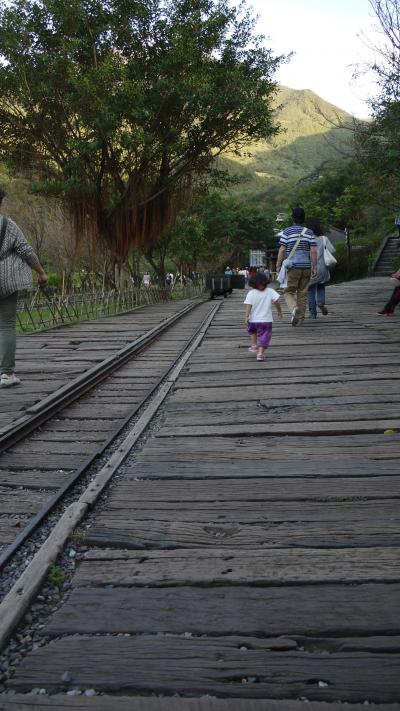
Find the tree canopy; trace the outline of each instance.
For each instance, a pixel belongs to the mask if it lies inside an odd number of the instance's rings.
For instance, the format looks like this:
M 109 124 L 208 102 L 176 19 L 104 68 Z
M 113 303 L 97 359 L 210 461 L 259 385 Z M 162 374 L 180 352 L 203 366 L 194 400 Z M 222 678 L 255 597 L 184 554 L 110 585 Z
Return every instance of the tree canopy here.
M 370 4 L 378 21 L 380 42 L 378 46 L 374 46 L 375 54 L 375 61 L 367 68 L 375 74 L 378 89 L 377 95 L 371 98 L 370 103 L 372 114 L 372 121 L 359 128 L 357 141 L 359 150 L 359 157 L 369 177 L 369 186 L 379 197 L 379 202 L 395 209 L 400 209 L 400 64 L 400 0 L 370 0 Z
M 126 257 L 131 245 L 150 246 L 170 230 L 180 209 L 187 201 L 194 184 L 218 173 L 215 158 L 227 149 L 240 151 L 248 140 L 266 139 L 277 132 L 271 104 L 276 87 L 273 77 L 283 57 L 274 57 L 254 31 L 254 20 L 245 6 L 233 7 L 229 0 L 16 0 L 0 6 L 0 126 L 2 133 L 0 157 L 31 176 L 40 192 L 60 197 L 73 210 L 78 234 L 88 233 L 95 238 L 102 237 L 120 258 Z

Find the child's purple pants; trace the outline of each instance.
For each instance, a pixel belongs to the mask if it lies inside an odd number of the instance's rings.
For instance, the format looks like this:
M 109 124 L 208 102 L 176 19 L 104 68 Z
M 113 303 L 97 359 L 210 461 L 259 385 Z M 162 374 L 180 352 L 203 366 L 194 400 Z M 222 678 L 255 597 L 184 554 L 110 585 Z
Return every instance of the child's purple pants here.
M 272 337 L 272 322 L 248 322 L 248 333 L 250 334 L 257 333 L 257 341 L 258 345 L 266 349 L 269 345 Z

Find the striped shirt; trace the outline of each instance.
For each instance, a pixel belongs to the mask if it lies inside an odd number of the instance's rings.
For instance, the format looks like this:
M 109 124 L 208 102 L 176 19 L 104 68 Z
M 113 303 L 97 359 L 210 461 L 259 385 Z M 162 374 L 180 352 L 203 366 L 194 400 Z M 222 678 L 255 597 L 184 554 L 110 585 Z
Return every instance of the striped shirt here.
M 317 246 L 316 240 L 312 231 L 307 229 L 304 235 L 303 234 L 298 246 L 291 259 L 294 268 L 311 269 L 310 248 Z M 291 251 L 296 243 L 304 228 L 302 225 L 293 225 L 282 231 L 279 245 L 286 247 L 286 253 L 285 258 L 288 258 Z

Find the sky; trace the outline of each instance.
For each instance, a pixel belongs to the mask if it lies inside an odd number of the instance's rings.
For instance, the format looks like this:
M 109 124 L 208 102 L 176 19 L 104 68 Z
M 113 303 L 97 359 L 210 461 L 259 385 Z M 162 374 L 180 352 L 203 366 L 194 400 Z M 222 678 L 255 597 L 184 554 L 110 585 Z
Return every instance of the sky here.
M 288 64 L 281 67 L 277 76 L 278 82 L 293 89 L 310 89 L 329 102 L 360 118 L 368 117 L 369 112 L 366 99 L 377 92 L 371 78 L 361 77 L 356 81 L 351 80 L 356 65 L 364 64 L 374 56 L 365 38 L 379 43 L 377 21 L 368 0 L 249 0 L 249 4 L 260 17 L 257 30 L 268 37 L 266 44 L 275 54 L 289 54 L 292 50 L 295 54 Z

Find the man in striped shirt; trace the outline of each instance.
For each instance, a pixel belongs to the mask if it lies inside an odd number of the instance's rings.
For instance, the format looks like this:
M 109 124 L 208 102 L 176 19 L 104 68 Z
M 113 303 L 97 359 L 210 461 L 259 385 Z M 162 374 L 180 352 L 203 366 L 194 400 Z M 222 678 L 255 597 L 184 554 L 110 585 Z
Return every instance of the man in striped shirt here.
M 299 243 L 290 258 L 291 266 L 288 270 L 288 284 L 284 292 L 286 302 L 291 312 L 291 326 L 303 325 L 305 318 L 307 299 L 307 294 L 310 278 L 316 274 L 317 258 L 317 247 L 315 238 L 312 231 L 304 227 L 305 219 L 305 212 L 301 207 L 295 207 L 292 212 L 293 224 L 281 232 L 280 245 L 277 261 L 276 270 L 279 271 L 284 259 L 288 258 L 299 239 Z

